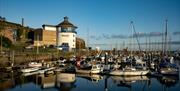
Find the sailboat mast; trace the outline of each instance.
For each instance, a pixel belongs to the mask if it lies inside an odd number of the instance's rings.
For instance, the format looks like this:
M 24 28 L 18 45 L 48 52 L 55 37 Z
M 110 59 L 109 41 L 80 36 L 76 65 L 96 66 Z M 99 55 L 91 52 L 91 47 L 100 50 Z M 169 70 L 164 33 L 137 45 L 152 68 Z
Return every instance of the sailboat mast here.
M 87 56 L 89 56 L 89 28 L 87 28 Z
M 164 49 L 164 53 L 166 56 L 167 52 L 167 48 L 166 50 L 167 46 L 167 24 L 168 20 L 166 18 L 165 23 L 166 23 L 165 30 L 165 38 Z
M 134 21 L 131 21 L 132 29 L 132 35 L 133 37 L 133 32 L 134 32 L 136 40 L 137 40 L 138 47 L 140 52 L 141 52 L 140 44 L 137 33 L 136 34 L 135 28 L 133 22 Z
M 169 55 L 171 55 L 171 36 L 169 34 L 169 43 L 168 41 L 169 49 Z
M 131 49 L 130 53 L 132 57 L 133 44 L 133 21 L 130 22 L 131 26 L 131 40 L 130 41 Z

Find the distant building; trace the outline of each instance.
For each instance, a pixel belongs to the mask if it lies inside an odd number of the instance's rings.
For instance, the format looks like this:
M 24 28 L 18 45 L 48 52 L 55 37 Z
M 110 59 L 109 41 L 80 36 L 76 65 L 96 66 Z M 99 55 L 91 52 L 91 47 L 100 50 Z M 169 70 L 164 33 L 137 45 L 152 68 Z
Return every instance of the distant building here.
M 40 27 L 40 29 L 36 29 L 34 32 L 34 46 L 43 46 L 43 45 L 47 46 L 54 45 L 55 47 L 56 43 L 56 28 L 54 31 L 53 28 L 49 25 L 43 25 L 43 26 L 42 30 Z
M 85 45 L 85 41 L 83 39 L 76 37 L 76 49 L 86 49 Z
M 42 25 L 43 29 L 38 29 L 34 31 L 35 37 L 34 45 L 37 46 L 48 45 L 46 46 L 53 45 L 57 46 L 58 49 L 66 50 L 70 50 L 70 51 L 76 48 L 76 36 L 77 32 L 75 31 L 77 28 L 77 27 L 73 25 L 73 24 L 68 21 L 68 17 L 64 17 L 64 21 L 60 23 L 59 24 L 54 26 L 55 25 Z

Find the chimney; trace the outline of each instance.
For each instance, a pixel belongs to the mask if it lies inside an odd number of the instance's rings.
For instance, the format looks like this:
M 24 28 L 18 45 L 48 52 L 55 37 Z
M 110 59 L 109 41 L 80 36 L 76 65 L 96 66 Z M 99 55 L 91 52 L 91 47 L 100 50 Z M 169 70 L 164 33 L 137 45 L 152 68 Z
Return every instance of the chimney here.
M 24 18 L 22 18 L 22 26 L 24 26 Z

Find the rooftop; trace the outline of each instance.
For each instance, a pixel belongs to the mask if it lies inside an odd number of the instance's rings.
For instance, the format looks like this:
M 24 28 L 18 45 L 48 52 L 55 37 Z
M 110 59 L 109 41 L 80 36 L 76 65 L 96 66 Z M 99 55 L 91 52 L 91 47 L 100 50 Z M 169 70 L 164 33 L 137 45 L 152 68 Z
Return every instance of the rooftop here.
M 68 17 L 66 15 L 64 18 L 64 21 L 58 24 L 57 26 L 62 27 L 70 27 L 77 28 L 77 26 L 75 26 L 71 23 L 68 21 Z

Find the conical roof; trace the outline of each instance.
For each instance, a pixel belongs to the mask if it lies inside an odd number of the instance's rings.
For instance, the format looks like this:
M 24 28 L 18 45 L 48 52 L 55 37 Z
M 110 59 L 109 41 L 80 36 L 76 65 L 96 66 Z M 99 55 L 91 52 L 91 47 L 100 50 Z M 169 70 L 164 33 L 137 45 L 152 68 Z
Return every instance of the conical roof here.
M 70 27 L 77 28 L 77 27 L 73 25 L 73 24 L 68 21 L 68 17 L 66 15 L 64 18 L 64 21 L 58 24 L 57 26 L 62 27 Z

